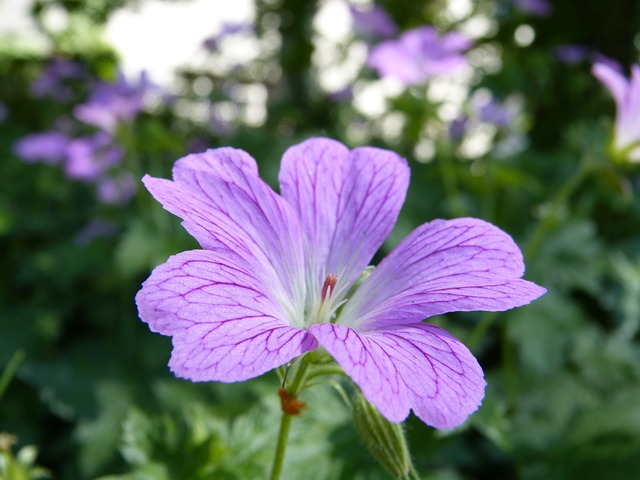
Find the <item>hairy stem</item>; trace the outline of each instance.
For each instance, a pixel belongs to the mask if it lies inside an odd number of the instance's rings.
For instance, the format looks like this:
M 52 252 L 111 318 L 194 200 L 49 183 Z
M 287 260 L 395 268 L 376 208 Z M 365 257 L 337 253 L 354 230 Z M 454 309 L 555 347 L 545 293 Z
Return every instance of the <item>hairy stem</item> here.
M 270 478 L 272 480 L 277 480 L 280 478 L 290 431 L 293 415 L 283 411 L 272 468 Z M 304 356 L 300 362 L 294 377 L 286 391 L 294 398 L 303 388 L 309 368 L 311 365 Z

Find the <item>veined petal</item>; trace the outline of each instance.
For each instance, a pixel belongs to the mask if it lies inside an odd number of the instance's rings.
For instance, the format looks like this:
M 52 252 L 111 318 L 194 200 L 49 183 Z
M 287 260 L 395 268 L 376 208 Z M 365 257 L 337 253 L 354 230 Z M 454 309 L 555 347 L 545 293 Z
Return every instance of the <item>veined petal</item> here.
M 256 377 L 291 360 L 305 352 L 316 348 L 317 341 L 305 331 L 289 325 L 285 313 L 270 289 L 253 273 L 253 267 L 236 254 L 225 250 L 211 251 L 201 250 L 180 253 L 155 269 L 135 298 L 140 317 L 153 331 L 173 337 L 173 349 L 170 362 L 171 369 L 177 376 L 195 381 L 216 381 L 231 382 Z
M 428 317 L 454 311 L 502 311 L 529 303 L 546 292 L 544 288 L 520 278 L 525 271 L 521 252 L 509 235 L 491 224 L 477 219 L 462 218 L 453 220 L 436 220 L 418 227 L 388 255 L 362 284 L 345 306 L 337 322 L 361 331 L 378 329 L 389 325 L 416 322 Z
M 614 99 L 618 110 L 624 107 L 626 93 L 629 85 L 628 80 L 619 72 L 606 63 L 595 63 L 592 68 L 593 75 L 605 85 L 610 92 Z
M 391 327 L 382 330 L 360 333 L 350 328 L 334 324 L 315 324 L 309 330 L 360 388 L 367 399 L 391 422 L 403 422 L 412 408 L 416 415 L 426 423 L 439 429 L 451 429 L 461 424 L 479 406 L 484 395 L 485 383 L 482 370 L 469 350 L 449 333 L 435 326 L 424 323 Z
M 628 85 L 628 89 L 625 97 L 623 109 L 618 109 L 616 121 L 616 142 L 619 148 L 626 149 L 631 145 L 640 141 L 640 66 L 634 64 L 631 68 L 631 76 Z M 637 158 L 637 148 L 635 148 L 633 153 Z
M 190 155 L 177 162 L 174 172 L 175 181 L 171 181 L 145 176 L 143 182 L 156 199 L 160 201 L 167 210 L 183 219 L 183 225 L 200 243 L 206 249 L 227 249 L 239 254 L 253 266 L 255 274 L 262 277 L 265 283 L 286 294 L 282 301 L 288 304 L 292 320 L 301 322 L 304 305 L 304 255 L 299 223 L 294 211 L 289 205 L 258 177 L 255 162 L 249 155 L 239 150 L 225 148 L 208 151 L 204 154 Z
M 409 172 L 406 160 L 389 151 L 369 147 L 357 148 L 351 151 L 338 142 L 326 139 L 311 139 L 289 149 L 283 156 L 280 176 L 281 194 L 298 213 L 304 233 L 310 273 L 316 277 L 311 280 L 320 287 L 327 273 L 338 276 L 337 288 L 344 292 L 357 279 L 392 229 L 404 200 L 408 186 Z
M 245 172 L 249 175 L 258 176 L 258 170 L 256 162 L 249 154 L 242 150 L 229 147 L 222 147 L 215 149 L 209 149 L 202 153 L 188 155 L 180 159 L 174 164 L 173 171 L 173 177 L 175 181 L 182 182 L 188 184 L 194 180 L 190 172 L 197 171 L 209 172 L 221 177 L 228 181 L 233 181 L 237 183 L 243 181 L 240 172 Z M 194 188 L 198 188 L 197 184 L 192 184 Z

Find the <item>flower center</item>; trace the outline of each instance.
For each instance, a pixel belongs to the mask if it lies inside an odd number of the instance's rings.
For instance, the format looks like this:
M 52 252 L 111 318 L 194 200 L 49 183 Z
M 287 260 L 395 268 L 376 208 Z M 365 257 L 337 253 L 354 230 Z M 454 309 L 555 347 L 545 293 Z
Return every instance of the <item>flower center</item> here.
M 328 274 L 323 282 L 319 292 L 315 289 L 315 295 L 309 298 L 311 302 L 307 307 L 305 314 L 305 324 L 307 327 L 313 324 L 330 322 L 335 321 L 337 309 L 347 300 L 345 299 L 341 300 L 342 296 L 336 288 L 338 281 L 338 276 L 334 274 Z
M 321 294 L 321 303 L 324 303 L 327 298 L 331 297 L 336 285 L 338 278 L 335 274 L 329 274 L 326 278 L 322 287 Z

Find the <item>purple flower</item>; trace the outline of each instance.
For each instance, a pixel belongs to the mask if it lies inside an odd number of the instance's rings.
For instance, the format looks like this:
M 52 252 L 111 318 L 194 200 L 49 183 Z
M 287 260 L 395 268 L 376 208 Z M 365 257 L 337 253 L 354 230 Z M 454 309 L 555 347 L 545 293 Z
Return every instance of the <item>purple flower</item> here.
M 234 35 L 244 33 L 252 34 L 255 33 L 254 27 L 251 23 L 237 22 L 224 22 L 219 32 L 205 39 L 203 43 L 204 48 L 209 51 L 213 51 L 217 49 L 221 41 L 225 38 Z
M 588 46 L 577 44 L 566 44 L 555 47 L 554 54 L 560 61 L 570 65 L 574 65 L 587 60 L 593 55 L 592 51 Z
M 468 64 L 461 52 L 469 48 L 472 44 L 471 40 L 459 33 L 451 32 L 440 36 L 433 26 L 423 26 L 403 33 L 398 39 L 383 42 L 372 48 L 368 58 L 368 65 L 376 70 L 380 76 L 397 78 L 405 85 L 412 85 L 421 83 L 433 76 L 453 73 Z
M 18 140 L 14 146 L 14 153 L 24 161 L 30 163 L 40 162 L 50 164 L 54 164 L 61 163 L 66 157 L 66 150 L 70 141 L 66 135 L 60 132 L 52 131 L 30 134 Z
M 99 201 L 105 204 L 123 204 L 128 202 L 134 196 L 136 185 L 136 181 L 130 172 L 124 171 L 113 177 L 110 176 L 99 179 L 97 187 L 97 197 Z
M 144 71 L 140 77 L 140 81 L 136 84 L 131 84 L 120 74 L 115 84 L 103 82 L 98 84 L 87 103 L 79 105 L 74 110 L 75 117 L 83 122 L 100 128 L 108 132 L 113 132 L 119 123 L 125 121 L 133 119 L 143 108 L 145 95 L 152 87 Z
M 386 11 L 381 7 L 376 4 L 373 8 L 366 10 L 362 10 L 353 6 L 349 7 L 353 22 L 354 29 L 357 34 L 367 39 L 385 39 L 393 37 L 397 34 L 398 29 L 395 23 Z
M 183 157 L 173 166 L 173 181 L 144 176 L 144 184 L 163 207 L 183 219 L 183 225 L 204 248 L 177 254 L 155 269 L 136 297 L 140 317 L 155 332 L 174 337 L 170 367 L 177 376 L 196 381 L 239 381 L 256 377 L 322 345 L 384 416 L 395 423 L 404 420 L 412 409 L 426 424 L 447 429 L 459 425 L 478 407 L 484 395 L 485 382 L 479 364 L 463 344 L 441 328 L 421 321 L 425 318 L 455 311 L 501 311 L 526 304 L 542 295 L 546 290 L 521 278 L 524 268 L 521 252 L 507 233 L 479 219 L 436 220 L 418 227 L 386 257 L 360 285 L 356 283 L 394 225 L 408 188 L 409 170 L 406 160 L 389 151 L 367 147 L 349 150 L 340 143 L 326 139 L 311 139 L 289 149 L 283 156 L 280 174 L 281 195 L 276 194 L 259 177 L 255 160 L 241 150 L 221 148 Z
M 534 16 L 543 17 L 547 16 L 551 14 L 552 9 L 551 5 L 548 0 L 512 0 L 515 7 L 519 10 L 524 13 L 529 14 Z
M 117 226 L 113 223 L 101 219 L 95 218 L 89 221 L 82 229 L 75 234 L 74 241 L 77 245 L 85 246 L 90 244 L 94 239 L 104 237 L 113 237 L 117 232 Z
M 38 98 L 47 97 L 52 97 L 62 102 L 67 101 L 71 99 L 72 93 L 67 82 L 70 80 L 79 78 L 84 72 L 83 66 L 75 61 L 62 57 L 54 57 L 42 73 L 34 82 L 31 86 L 31 92 L 33 96 Z
M 516 113 L 512 107 L 506 103 L 500 103 L 491 98 L 490 100 L 480 104 L 475 105 L 479 120 L 483 122 L 490 123 L 498 127 L 507 127 L 513 124 L 516 119 Z
M 448 130 L 447 134 L 450 139 L 454 141 L 457 141 L 462 139 L 466 133 L 468 128 L 469 122 L 469 117 L 466 115 L 460 115 L 450 122 L 448 126 Z
M 108 169 L 120 163 L 124 154 L 122 148 L 113 143 L 113 139 L 106 133 L 101 132 L 93 136 L 77 138 L 70 142 L 67 148 L 67 160 L 65 166 L 65 170 L 68 177 L 88 182 L 98 181 Z
M 614 99 L 616 106 L 616 115 L 613 145 L 614 154 L 623 159 L 627 159 L 633 162 L 640 162 L 640 65 L 634 64 L 631 68 L 631 78 L 627 79 L 616 67 L 607 62 L 597 62 L 593 64 L 592 74 L 607 87 Z

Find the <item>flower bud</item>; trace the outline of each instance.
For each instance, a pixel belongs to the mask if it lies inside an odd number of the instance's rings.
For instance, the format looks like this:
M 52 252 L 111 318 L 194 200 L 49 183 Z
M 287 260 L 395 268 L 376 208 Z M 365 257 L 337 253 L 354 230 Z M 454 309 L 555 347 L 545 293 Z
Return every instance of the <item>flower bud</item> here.
M 382 416 L 374 406 L 366 400 L 360 391 L 353 398 L 352 405 L 355 424 L 361 438 L 371 453 L 386 470 L 395 478 L 405 478 L 409 471 L 411 466 L 410 454 L 401 424 L 392 423 Z

